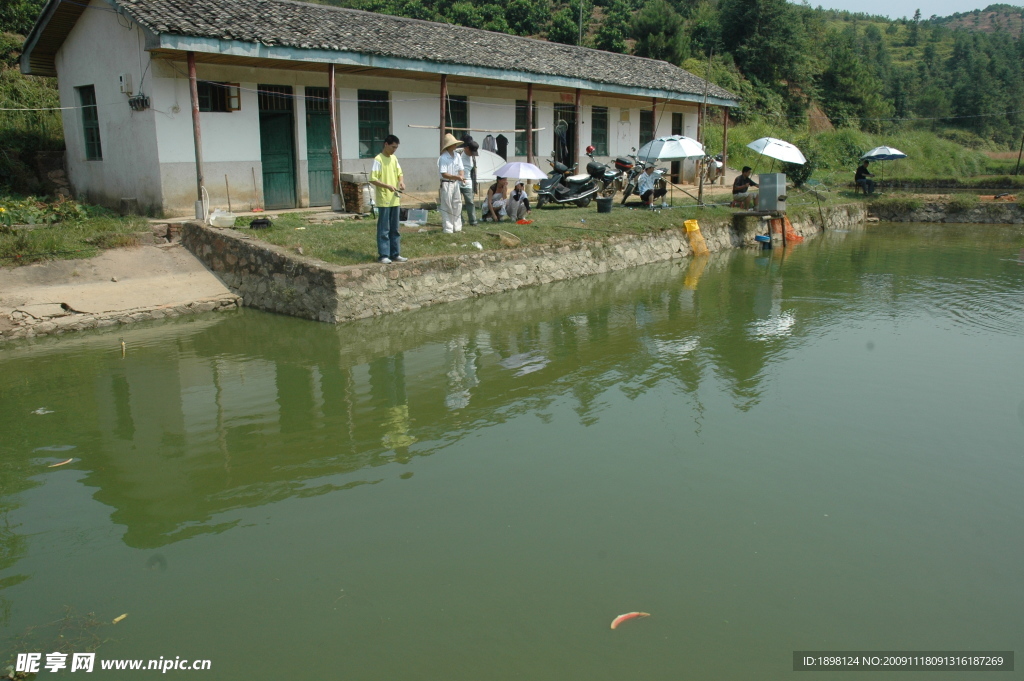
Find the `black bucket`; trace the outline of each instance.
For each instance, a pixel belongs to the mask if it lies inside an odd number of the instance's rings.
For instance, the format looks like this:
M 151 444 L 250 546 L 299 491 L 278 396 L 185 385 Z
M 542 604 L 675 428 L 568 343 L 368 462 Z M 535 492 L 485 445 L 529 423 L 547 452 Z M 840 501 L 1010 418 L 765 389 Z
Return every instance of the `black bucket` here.
M 613 197 L 602 197 L 596 199 L 597 209 L 597 213 L 609 213 L 612 211 Z

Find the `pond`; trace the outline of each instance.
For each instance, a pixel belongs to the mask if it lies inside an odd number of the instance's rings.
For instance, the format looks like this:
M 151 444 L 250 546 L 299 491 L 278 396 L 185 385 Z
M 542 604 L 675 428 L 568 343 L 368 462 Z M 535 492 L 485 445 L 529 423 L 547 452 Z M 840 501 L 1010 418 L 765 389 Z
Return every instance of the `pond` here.
M 15 652 L 96 651 L 96 671 L 103 660 L 210 660 L 209 679 L 247 679 L 789 679 L 795 650 L 1024 650 L 1024 263 L 1021 227 L 899 224 L 825 235 L 785 251 L 720 253 L 334 327 L 247 310 L 9 345 L 0 350 L 0 620 L 0 666 Z M 612 618 L 634 610 L 651 614 L 610 629 Z

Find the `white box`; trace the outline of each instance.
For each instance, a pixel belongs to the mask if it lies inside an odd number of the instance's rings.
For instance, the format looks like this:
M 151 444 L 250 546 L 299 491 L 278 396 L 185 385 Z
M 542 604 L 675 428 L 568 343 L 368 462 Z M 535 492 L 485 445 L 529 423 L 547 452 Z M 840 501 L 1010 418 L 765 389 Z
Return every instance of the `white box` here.
M 786 212 L 786 175 L 782 173 L 758 174 L 758 210 L 765 211 L 775 211 Z

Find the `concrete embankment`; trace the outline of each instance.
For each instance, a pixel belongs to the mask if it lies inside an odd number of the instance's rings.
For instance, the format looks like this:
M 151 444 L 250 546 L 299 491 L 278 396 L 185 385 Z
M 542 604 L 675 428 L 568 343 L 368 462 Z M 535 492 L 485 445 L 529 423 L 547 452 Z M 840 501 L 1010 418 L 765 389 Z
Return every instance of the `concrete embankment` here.
M 55 261 L 13 268 L 0 269 L 0 341 L 88 329 L 238 307 L 239 298 L 231 292 L 191 254 L 174 242 L 166 245 L 108 250 L 91 259 Z
M 881 221 L 898 222 L 976 223 L 1001 224 L 1024 224 L 1024 208 L 1014 203 L 992 202 L 983 202 L 971 207 L 962 207 L 948 201 L 912 202 L 880 201 L 869 205 L 869 211 Z
M 337 266 L 297 255 L 290 250 L 261 242 L 240 231 L 214 229 L 197 223 L 184 224 L 181 242 L 209 267 L 246 306 L 331 323 L 417 309 L 425 306 L 634 267 L 691 255 L 690 245 L 682 228 L 646 235 L 619 235 L 566 245 L 554 244 L 450 256 L 417 259 L 401 265 L 377 265 Z M 736 215 L 731 222 L 702 223 L 702 231 L 710 251 L 757 246 L 753 236 L 767 231 L 762 217 Z M 825 229 L 848 229 L 861 225 L 867 214 L 860 204 L 825 209 Z M 818 214 L 794 222 L 795 232 L 810 237 L 822 230 Z

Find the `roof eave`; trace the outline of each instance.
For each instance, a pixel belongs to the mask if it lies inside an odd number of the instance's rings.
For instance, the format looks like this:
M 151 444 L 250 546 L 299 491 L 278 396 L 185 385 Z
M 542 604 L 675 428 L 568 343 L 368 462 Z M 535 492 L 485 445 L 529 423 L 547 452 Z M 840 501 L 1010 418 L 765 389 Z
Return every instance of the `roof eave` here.
M 369 54 L 359 52 L 296 48 L 278 45 L 269 45 L 242 41 L 162 33 L 156 37 L 154 48 L 202 53 L 231 55 L 237 57 L 296 61 L 444 74 L 458 76 L 493 79 L 508 82 L 530 83 L 565 88 L 577 88 L 633 96 L 699 103 L 706 101 L 703 94 L 685 93 L 659 89 L 633 87 L 590 80 L 492 68 Z M 707 104 L 734 108 L 740 104 L 737 100 L 708 95 Z

